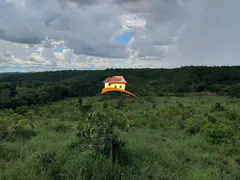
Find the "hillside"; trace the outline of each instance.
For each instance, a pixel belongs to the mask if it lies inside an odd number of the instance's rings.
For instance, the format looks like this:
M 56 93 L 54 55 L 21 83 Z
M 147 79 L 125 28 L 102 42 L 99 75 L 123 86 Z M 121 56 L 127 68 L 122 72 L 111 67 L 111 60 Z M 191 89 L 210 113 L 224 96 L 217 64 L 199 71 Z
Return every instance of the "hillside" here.
M 21 106 L 36 104 L 42 104 L 70 97 L 83 96 L 94 96 L 100 93 L 103 86 L 103 80 L 110 75 L 123 75 L 128 83 L 127 89 L 129 90 L 138 96 L 144 96 L 183 95 L 183 93 L 190 93 L 206 91 L 215 92 L 220 95 L 228 95 L 238 97 L 240 97 L 240 66 L 224 67 L 197 67 L 191 66 L 189 67 L 185 67 L 173 69 L 112 69 L 93 71 L 66 71 L 46 72 L 15 74 L 5 74 L 0 77 L 0 107 L 5 108 L 15 108 Z
M 66 180 L 70 179 L 93 180 L 164 180 L 236 180 L 240 178 L 240 150 L 239 146 L 240 128 L 240 103 L 239 99 L 215 96 L 209 97 L 153 97 L 122 99 L 109 99 L 102 96 L 97 97 L 86 97 L 81 100 L 76 98 L 40 106 L 10 110 L 0 111 L 0 180 L 7 180 Z M 109 175 L 109 146 L 103 130 L 108 127 L 106 123 L 114 121 L 114 116 L 118 118 L 116 127 L 125 127 L 124 122 L 128 124 L 127 129 L 116 130 L 114 141 L 118 137 L 123 145 L 120 149 L 114 146 L 113 152 L 118 153 L 118 157 L 114 160 L 111 173 Z M 85 116 L 82 104 L 92 104 L 89 116 Z M 86 125 L 91 122 L 91 133 L 88 137 L 86 127 L 83 132 L 80 125 Z

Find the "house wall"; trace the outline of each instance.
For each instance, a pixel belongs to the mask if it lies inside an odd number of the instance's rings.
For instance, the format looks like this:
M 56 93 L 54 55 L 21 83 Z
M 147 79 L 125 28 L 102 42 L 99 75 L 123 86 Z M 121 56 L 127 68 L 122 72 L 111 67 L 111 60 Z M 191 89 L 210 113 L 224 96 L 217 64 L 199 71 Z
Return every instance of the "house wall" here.
M 105 88 L 108 88 L 112 86 L 107 85 L 110 83 L 105 83 Z
M 115 88 L 115 85 L 117 89 L 118 88 L 125 90 L 125 84 L 115 83 L 117 84 L 113 83 L 109 86 L 112 88 Z
M 122 84 L 118 83 L 112 83 L 109 87 L 109 83 L 105 83 L 105 88 L 115 88 L 115 85 L 117 89 L 118 88 L 125 90 L 126 85 L 123 83 Z

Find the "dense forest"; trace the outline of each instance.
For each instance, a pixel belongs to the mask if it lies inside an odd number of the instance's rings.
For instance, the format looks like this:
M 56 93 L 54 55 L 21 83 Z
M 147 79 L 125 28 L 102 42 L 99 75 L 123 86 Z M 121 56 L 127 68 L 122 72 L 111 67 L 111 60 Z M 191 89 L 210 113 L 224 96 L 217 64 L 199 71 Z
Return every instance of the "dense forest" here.
M 192 93 L 201 92 L 213 92 L 219 95 L 229 95 L 235 97 L 240 97 L 240 66 L 209 67 L 205 66 L 190 66 L 188 67 L 184 67 L 172 69 L 113 69 L 89 71 L 80 71 L 74 70 L 50 72 L 24 73 L 4 73 L 0 74 L 0 108 L 14 108 L 21 106 L 26 106 L 36 104 L 42 104 L 70 97 L 85 96 L 94 96 L 99 95 L 103 86 L 103 81 L 106 77 L 114 75 L 123 75 L 128 82 L 127 89 L 138 96 L 153 96 L 176 95 L 181 96 Z

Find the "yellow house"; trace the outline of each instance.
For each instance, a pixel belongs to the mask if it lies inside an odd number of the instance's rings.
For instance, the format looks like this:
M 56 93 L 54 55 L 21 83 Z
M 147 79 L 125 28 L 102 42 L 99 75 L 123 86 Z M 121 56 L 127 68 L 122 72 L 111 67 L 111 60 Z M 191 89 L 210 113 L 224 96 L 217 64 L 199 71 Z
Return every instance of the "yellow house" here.
M 112 76 L 114 77 L 109 77 L 104 80 L 105 89 L 106 88 L 118 88 L 124 90 L 125 90 L 125 88 L 127 83 L 123 76 Z
M 102 94 L 104 94 L 110 92 L 119 91 L 119 92 L 128 94 L 132 96 L 137 97 L 134 94 L 126 90 L 125 90 L 127 83 L 123 76 L 114 76 L 106 78 L 103 82 L 104 84 L 104 88 L 102 90 Z

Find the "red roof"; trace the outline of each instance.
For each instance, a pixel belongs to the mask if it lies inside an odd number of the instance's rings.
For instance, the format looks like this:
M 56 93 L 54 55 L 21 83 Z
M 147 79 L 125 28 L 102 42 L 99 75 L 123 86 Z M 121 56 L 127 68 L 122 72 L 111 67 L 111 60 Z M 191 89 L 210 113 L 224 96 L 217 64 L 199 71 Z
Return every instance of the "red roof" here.
M 111 77 L 106 78 L 103 82 L 105 83 L 110 81 L 111 79 Z
M 123 76 L 112 76 L 114 77 L 109 77 L 104 80 L 104 83 L 108 82 L 109 83 L 123 83 L 127 84 L 127 83 Z

